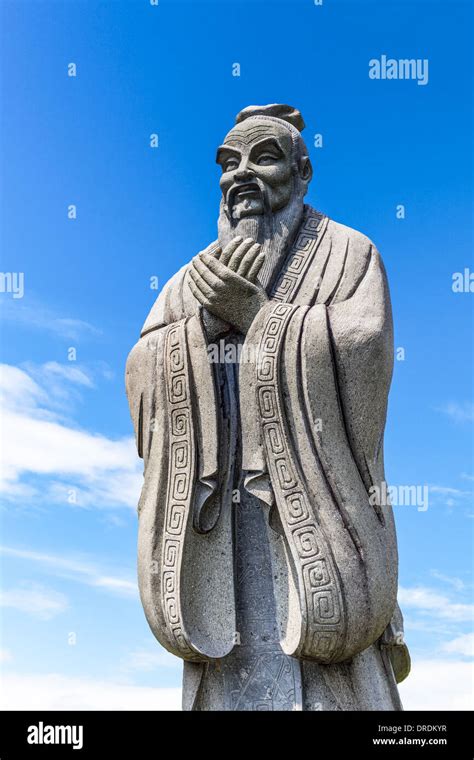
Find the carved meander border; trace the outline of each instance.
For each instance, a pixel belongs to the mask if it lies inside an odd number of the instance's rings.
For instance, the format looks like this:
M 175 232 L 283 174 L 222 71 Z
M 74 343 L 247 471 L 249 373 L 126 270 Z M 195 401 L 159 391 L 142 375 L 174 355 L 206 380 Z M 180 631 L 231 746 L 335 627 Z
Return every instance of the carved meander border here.
M 259 346 L 257 361 L 257 402 L 268 468 L 288 546 L 293 557 L 297 575 L 304 627 L 297 649 L 291 653 L 314 658 L 316 653 L 319 662 L 326 663 L 333 661 L 345 633 L 345 626 L 343 600 L 337 572 L 330 548 L 314 514 L 298 464 L 292 454 L 287 424 L 284 414 L 279 379 L 279 360 L 287 326 L 296 307 L 290 304 L 277 304 L 266 321 Z
M 189 659 L 196 657 L 188 642 L 183 622 L 179 587 L 185 534 L 192 503 L 194 488 L 193 482 L 195 471 L 194 434 L 185 329 L 185 319 L 169 326 L 166 333 L 164 354 L 170 451 L 165 515 L 163 536 L 162 565 L 162 607 L 168 638 L 180 655 Z
M 308 206 L 305 218 L 290 251 L 281 273 L 278 277 L 272 290 L 270 297 L 272 301 L 288 302 L 292 301 L 313 259 L 329 219 Z

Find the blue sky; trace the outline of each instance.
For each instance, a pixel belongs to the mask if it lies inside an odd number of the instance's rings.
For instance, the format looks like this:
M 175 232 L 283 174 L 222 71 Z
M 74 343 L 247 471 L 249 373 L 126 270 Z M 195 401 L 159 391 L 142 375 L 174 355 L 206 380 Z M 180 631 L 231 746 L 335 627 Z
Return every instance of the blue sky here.
M 300 108 L 307 124 L 304 134 L 316 170 L 307 201 L 333 218 L 367 233 L 382 253 L 391 285 L 397 347 L 404 348 L 405 360 L 396 362 L 386 435 L 386 470 L 390 484 L 430 486 L 428 511 L 412 506 L 394 507 L 399 537 L 401 601 L 414 672 L 401 691 L 407 707 L 467 707 L 471 688 L 472 624 L 473 453 L 472 292 L 453 293 L 452 275 L 472 266 L 472 66 L 469 36 L 473 10 L 470 2 L 390 2 L 286 0 L 210 2 L 177 0 L 86 2 L 82 0 L 2 0 L 0 77 L 3 92 L 0 137 L 3 185 L 0 200 L 2 272 L 24 272 L 24 298 L 0 292 L 5 474 L 2 489 L 2 658 L 6 676 L 3 703 L 8 706 L 160 707 L 178 705 L 181 666 L 155 643 L 142 613 L 135 586 L 136 504 L 140 481 L 123 381 L 124 363 L 157 292 L 150 289 L 150 277 L 157 276 L 161 285 L 183 264 L 215 238 L 219 191 L 215 151 L 240 108 L 253 103 L 284 102 Z M 371 80 L 368 61 L 382 57 L 428 59 L 429 79 L 425 86 L 411 80 Z M 68 205 L 77 205 L 77 219 L 68 220 Z M 151 133 L 159 134 L 159 148 L 149 147 Z M 77 64 L 77 77 L 66 75 L 70 62 Z M 314 147 L 314 135 L 322 134 L 323 147 Z M 396 218 L 399 204 L 405 206 L 405 219 Z M 240 77 L 231 75 L 234 63 L 240 63 Z M 76 350 L 76 361 L 68 361 L 68 349 Z

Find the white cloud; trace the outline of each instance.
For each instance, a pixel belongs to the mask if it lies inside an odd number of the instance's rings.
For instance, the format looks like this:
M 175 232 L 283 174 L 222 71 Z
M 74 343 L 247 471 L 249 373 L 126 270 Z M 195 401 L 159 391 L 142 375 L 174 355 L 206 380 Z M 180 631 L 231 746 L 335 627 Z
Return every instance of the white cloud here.
M 136 579 L 122 575 L 112 575 L 106 572 L 91 560 L 82 558 L 72 559 L 57 555 L 38 552 L 26 549 L 4 546 L 0 546 L 0 554 L 11 557 L 33 562 L 43 566 L 47 570 L 52 571 L 56 576 L 77 581 L 93 587 L 103 589 L 117 595 L 135 598 L 139 597 Z
M 3 678 L 3 688 L 0 694 L 0 709 L 9 710 L 181 710 L 181 688 L 153 688 L 89 678 L 70 677 L 57 674 L 24 674 L 6 673 Z M 409 676 L 399 687 L 404 708 L 408 710 L 473 710 L 473 670 L 470 663 L 450 660 L 434 659 L 414 662 Z
M 428 635 L 423 639 L 426 646 L 428 638 L 435 636 L 440 640 L 450 639 L 458 633 L 460 623 L 448 620 L 438 621 L 435 616 L 423 615 L 425 616 L 417 616 L 415 611 L 404 609 L 404 630 L 407 632 L 423 632 Z M 432 653 L 432 645 L 430 644 L 429 652 Z
M 474 404 L 471 402 L 463 402 L 461 403 L 452 401 L 437 409 L 448 416 L 456 422 L 470 422 L 474 421 Z
M 75 362 L 59 363 L 54 361 L 50 361 L 40 365 L 36 365 L 29 363 L 23 365 L 25 370 L 31 375 L 40 383 L 47 386 L 48 392 L 48 398 L 62 391 L 64 393 L 62 385 L 65 382 L 93 389 L 94 385 L 93 379 L 89 370 Z M 52 384 L 54 393 L 52 393 Z
M 137 596 L 138 591 L 136 582 L 130 580 L 109 576 L 98 576 L 94 578 L 93 586 L 94 585 L 101 588 L 104 588 L 120 595 L 133 596 Z
M 431 573 L 432 576 L 437 579 L 452 586 L 456 591 L 460 591 L 464 590 L 466 586 L 465 582 L 461 579 L 456 577 L 446 575 L 441 573 L 436 570 L 432 570 Z
M 12 608 L 43 620 L 48 620 L 65 611 L 68 606 L 68 599 L 64 594 L 37 584 L 25 584 L 16 588 L 0 590 L 0 606 L 5 607 Z
M 153 650 L 143 649 L 136 650 L 130 653 L 126 659 L 122 662 L 122 669 L 125 671 L 135 671 L 150 672 L 162 667 L 175 669 L 181 667 L 179 660 L 163 648 L 155 646 Z
M 0 709 L 5 710 L 174 710 L 181 710 L 181 688 L 157 688 L 137 686 L 90 678 L 71 677 L 53 673 L 45 674 L 19 674 L 5 673 L 2 679 L 2 689 L 0 693 Z
M 434 484 L 429 485 L 430 504 L 433 506 L 444 506 L 448 507 L 448 513 L 451 513 L 452 508 L 464 508 L 472 502 L 474 495 L 473 491 L 453 487 Z
M 47 393 L 43 390 L 39 386 L 28 373 L 18 367 L 5 364 L 0 365 L 0 396 L 2 407 L 26 409 L 32 411 L 46 403 L 48 398 Z
M 101 331 L 86 321 L 80 319 L 59 317 L 55 312 L 29 297 L 20 300 L 1 299 L 0 306 L 3 320 L 34 330 L 43 330 L 65 339 L 76 340 L 86 337 L 94 338 L 100 335 Z
M 434 659 L 420 660 L 412 662 L 412 669 L 406 680 L 399 684 L 399 688 L 404 708 L 410 710 L 474 710 L 474 670 L 471 662 L 441 659 Z
M 9 650 L 5 648 L 1 648 L 0 651 L 0 663 L 7 663 L 12 661 L 13 660 L 13 656 L 10 650 Z
M 468 491 L 455 488 L 436 485 L 429 485 L 430 492 L 434 493 L 438 493 L 442 495 L 457 497 L 472 497 L 473 493 L 472 491 Z
M 474 633 L 468 633 L 459 636 L 452 640 L 444 643 L 442 647 L 443 651 L 468 657 L 474 657 Z
M 137 457 L 134 440 L 130 437 L 115 440 L 77 428 L 60 419 L 48 401 L 48 393 L 26 372 L 16 367 L 1 364 L 0 371 L 2 434 L 4 441 L 1 489 L 6 497 L 17 498 L 21 494 L 73 505 L 101 508 L 123 506 L 136 507 L 142 482 L 142 464 Z M 87 381 L 84 371 L 66 368 L 59 371 L 53 370 L 56 378 L 84 385 Z M 26 476 L 48 477 L 40 486 L 22 481 Z
M 442 619 L 461 622 L 464 621 L 472 621 L 474 618 L 474 605 L 454 602 L 446 596 L 426 587 L 402 588 L 399 589 L 398 599 L 402 610 L 405 608 L 413 609 L 425 614 L 430 614 Z

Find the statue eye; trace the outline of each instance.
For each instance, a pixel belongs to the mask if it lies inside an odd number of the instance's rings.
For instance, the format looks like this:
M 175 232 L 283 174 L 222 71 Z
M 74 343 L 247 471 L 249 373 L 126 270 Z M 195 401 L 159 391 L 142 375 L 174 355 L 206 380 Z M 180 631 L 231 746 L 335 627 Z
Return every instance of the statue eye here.
M 224 163 L 223 167 L 223 171 L 226 172 L 232 171 L 238 168 L 238 161 L 235 159 L 229 159 Z
M 266 165 L 270 165 L 276 162 L 278 157 L 273 154 L 266 153 L 259 156 L 256 161 L 257 165 L 266 166 Z

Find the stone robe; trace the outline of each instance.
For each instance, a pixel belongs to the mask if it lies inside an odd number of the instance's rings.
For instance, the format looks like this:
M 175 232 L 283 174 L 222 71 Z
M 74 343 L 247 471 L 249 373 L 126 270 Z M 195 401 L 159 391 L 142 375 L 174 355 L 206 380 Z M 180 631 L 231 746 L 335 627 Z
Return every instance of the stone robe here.
M 127 390 L 139 454 L 144 459 L 144 482 L 139 505 L 138 573 L 142 603 L 152 632 L 165 648 L 185 661 L 184 709 L 401 709 L 396 683 L 406 675 L 409 657 L 400 639 L 402 624 L 397 604 L 397 550 L 392 508 L 371 498 L 376 485 L 384 493 L 383 437 L 393 360 L 393 339 L 390 300 L 383 264 L 373 244 L 366 237 L 306 206 L 302 223 L 269 290 L 270 299 L 256 317 L 246 337 L 226 334 L 226 355 L 212 363 L 201 308 L 187 286 L 186 265 L 167 283 L 152 309 L 127 364 Z M 225 358 L 241 350 L 240 365 Z

